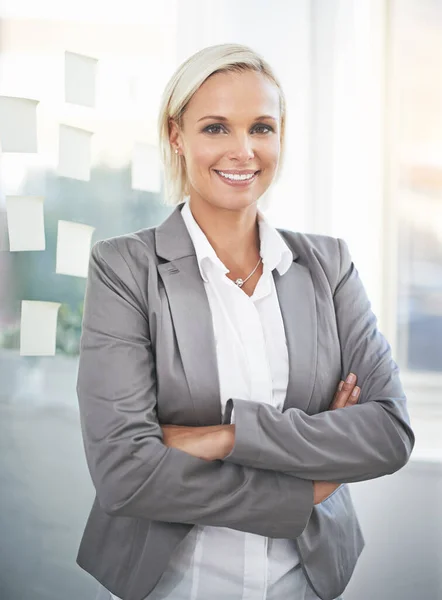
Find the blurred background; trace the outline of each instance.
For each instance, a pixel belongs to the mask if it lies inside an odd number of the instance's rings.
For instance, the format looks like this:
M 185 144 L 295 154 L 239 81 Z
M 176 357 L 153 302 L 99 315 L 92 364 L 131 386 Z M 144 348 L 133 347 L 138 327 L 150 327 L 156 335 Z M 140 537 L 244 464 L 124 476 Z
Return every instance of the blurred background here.
M 76 553 L 94 495 L 83 452 L 75 387 L 88 251 L 94 241 L 159 224 L 173 209 L 163 204 L 163 185 L 156 128 L 160 94 L 176 67 L 194 52 L 213 43 L 238 42 L 252 46 L 272 65 L 285 90 L 288 106 L 285 167 L 279 182 L 271 188 L 268 215 L 275 226 L 342 237 L 347 242 L 385 336 L 391 344 L 409 400 L 409 409 L 417 440 L 411 460 L 402 471 L 380 479 L 350 485 L 367 544 L 344 596 L 345 600 L 442 600 L 442 225 L 442 2 L 438 0 L 173 0 L 129 0 L 114 4 L 93 0 L 64 3 L 53 0 L 2 0 L 0 11 L 0 529 L 0 600 L 94 600 L 97 587 L 95 580 L 75 564 Z

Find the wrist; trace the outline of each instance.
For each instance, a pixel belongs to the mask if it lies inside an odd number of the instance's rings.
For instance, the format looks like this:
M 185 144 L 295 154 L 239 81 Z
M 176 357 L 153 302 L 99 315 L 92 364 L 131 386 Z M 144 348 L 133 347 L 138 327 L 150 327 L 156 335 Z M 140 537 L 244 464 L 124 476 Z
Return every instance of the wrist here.
M 227 425 L 221 436 L 220 435 L 221 441 L 221 454 L 220 459 L 222 460 L 228 455 L 232 452 L 235 442 L 235 425 Z

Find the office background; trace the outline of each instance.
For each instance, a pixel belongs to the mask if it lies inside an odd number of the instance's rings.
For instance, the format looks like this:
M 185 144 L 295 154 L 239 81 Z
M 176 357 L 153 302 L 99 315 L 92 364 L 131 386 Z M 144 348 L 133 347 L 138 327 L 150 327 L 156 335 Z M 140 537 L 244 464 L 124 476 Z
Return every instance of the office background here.
M 438 0 L 222 0 L 127 1 L 113 5 L 95 0 L 60 3 L 49 1 L 3 0 L 0 9 L 0 389 L 0 584 L 1 600 L 71 600 L 95 598 L 96 582 L 75 564 L 76 552 L 94 495 L 84 456 L 75 390 L 85 277 L 80 265 L 66 255 L 62 266 L 63 239 L 84 244 L 160 223 L 172 210 L 162 203 L 163 185 L 157 151 L 156 120 L 161 91 L 177 65 L 200 48 L 217 43 L 238 42 L 252 46 L 271 63 L 283 85 L 288 103 L 286 161 L 280 181 L 272 188 L 269 215 L 275 225 L 345 238 L 401 371 L 417 440 L 413 456 L 405 468 L 390 477 L 350 485 L 367 544 L 344 596 L 346 600 L 442 600 L 442 225 L 442 3 Z M 37 339 L 43 313 L 54 326 L 43 331 L 53 333 L 54 353 L 43 355 L 22 349 Z M 33 236 L 44 223 L 44 249 L 25 249 L 18 244 Z M 17 227 L 13 239 L 8 221 Z

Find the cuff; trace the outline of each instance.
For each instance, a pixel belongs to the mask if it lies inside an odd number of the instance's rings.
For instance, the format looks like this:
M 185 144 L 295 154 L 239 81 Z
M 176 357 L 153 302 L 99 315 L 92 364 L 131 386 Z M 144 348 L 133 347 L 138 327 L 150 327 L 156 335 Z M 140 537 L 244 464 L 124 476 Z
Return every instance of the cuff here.
M 230 424 L 234 421 L 231 420 L 233 416 L 232 414 L 233 410 L 233 403 L 232 399 L 229 399 L 226 404 L 225 409 L 223 420 L 222 419 L 222 424 Z
M 262 464 L 259 462 L 262 442 L 258 425 L 257 413 L 259 409 L 260 403 L 252 401 L 239 399 L 228 399 L 226 406 L 226 411 L 224 424 L 229 423 L 226 419 L 228 414 L 229 418 L 233 415 L 235 419 L 229 422 L 235 423 L 235 438 L 234 445 L 230 453 L 222 459 L 228 461 L 245 466 L 263 468 Z

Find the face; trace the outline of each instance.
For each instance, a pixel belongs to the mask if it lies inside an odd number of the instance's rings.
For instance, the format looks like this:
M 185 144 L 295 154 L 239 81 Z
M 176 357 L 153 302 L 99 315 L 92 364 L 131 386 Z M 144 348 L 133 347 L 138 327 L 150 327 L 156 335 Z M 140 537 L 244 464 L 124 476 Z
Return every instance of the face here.
M 183 117 L 182 130 L 172 121 L 170 140 L 173 148 L 178 147 L 186 166 L 191 203 L 196 204 L 204 201 L 223 209 L 239 210 L 255 205 L 270 185 L 276 173 L 280 152 L 280 124 L 279 95 L 277 87 L 261 73 L 248 71 L 240 73 L 216 73 L 206 80 L 189 102 Z M 254 174 L 250 181 L 237 183 L 223 177 L 220 173 L 243 171 Z

